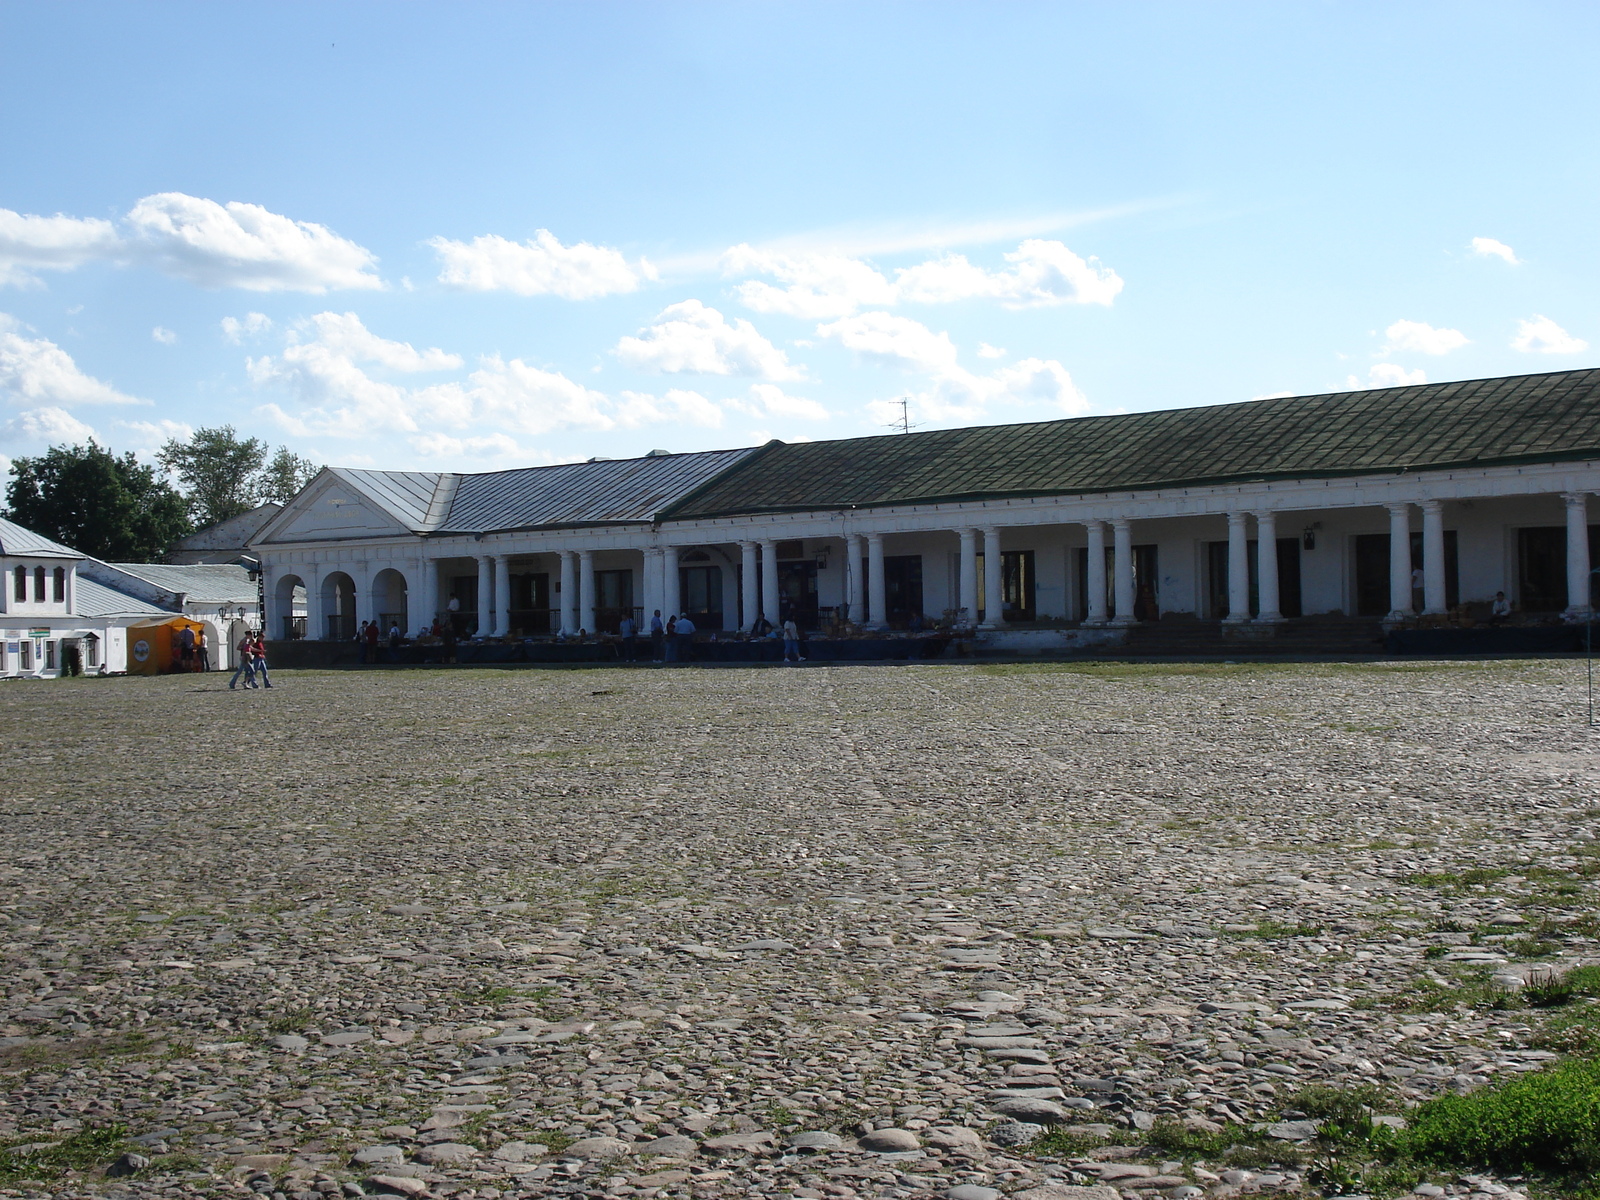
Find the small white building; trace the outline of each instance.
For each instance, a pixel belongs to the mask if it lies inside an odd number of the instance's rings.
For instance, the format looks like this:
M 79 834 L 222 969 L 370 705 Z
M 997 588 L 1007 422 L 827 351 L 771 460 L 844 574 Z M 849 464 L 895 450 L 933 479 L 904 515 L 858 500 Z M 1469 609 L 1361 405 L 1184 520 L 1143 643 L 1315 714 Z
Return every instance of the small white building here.
M 231 564 L 173 564 L 109 563 L 86 557 L 79 566 L 79 577 L 93 580 L 122 595 L 155 605 L 160 612 L 183 615 L 204 625 L 213 670 L 232 670 L 236 665 L 236 646 L 245 631 L 262 628 L 258 576 L 244 567 Z M 298 599 L 303 617 L 303 598 Z

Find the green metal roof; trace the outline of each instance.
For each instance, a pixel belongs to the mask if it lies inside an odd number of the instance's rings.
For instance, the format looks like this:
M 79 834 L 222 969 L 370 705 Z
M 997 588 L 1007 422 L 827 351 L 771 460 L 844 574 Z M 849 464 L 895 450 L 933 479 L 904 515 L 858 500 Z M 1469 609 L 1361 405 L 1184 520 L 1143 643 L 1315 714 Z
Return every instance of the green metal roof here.
M 1290 478 L 1309 478 L 1600 457 L 1600 368 L 1575 371 L 1253 401 L 1228 405 L 797 444 L 772 443 L 663 514 L 663 518 L 687 519 L 749 513 L 898 505 L 970 499 L 1098 493 Z

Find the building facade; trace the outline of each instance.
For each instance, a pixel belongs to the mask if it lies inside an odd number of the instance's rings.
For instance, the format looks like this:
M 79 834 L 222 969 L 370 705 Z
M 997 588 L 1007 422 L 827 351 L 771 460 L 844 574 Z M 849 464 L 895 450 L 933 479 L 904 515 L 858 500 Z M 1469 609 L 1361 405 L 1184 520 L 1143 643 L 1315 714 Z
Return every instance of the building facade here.
M 1310 615 L 1368 617 L 1396 624 L 1480 613 L 1502 592 L 1526 621 L 1586 618 L 1591 564 L 1590 494 L 1600 489 L 1600 371 L 1577 371 L 1135 414 L 585 463 L 478 474 L 326 470 L 257 533 L 271 637 L 294 632 L 296 595 L 303 595 L 305 637 L 347 639 L 363 620 L 413 630 L 441 617 L 478 636 L 509 637 L 614 629 L 623 614 L 688 613 L 701 630 L 748 630 L 759 617 L 896 629 L 943 621 L 987 630 L 1052 628 L 1111 629 L 1170 618 L 1216 620 L 1232 630 L 1259 629 Z

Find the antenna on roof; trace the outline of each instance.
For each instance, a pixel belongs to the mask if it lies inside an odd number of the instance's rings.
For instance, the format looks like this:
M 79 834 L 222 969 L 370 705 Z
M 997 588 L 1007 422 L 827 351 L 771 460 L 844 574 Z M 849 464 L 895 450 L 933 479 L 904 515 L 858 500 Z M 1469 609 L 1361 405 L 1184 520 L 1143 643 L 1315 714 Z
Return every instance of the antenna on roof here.
M 902 433 L 908 433 L 913 429 L 921 426 L 923 422 L 910 422 L 909 417 L 909 398 L 904 397 L 891 403 L 896 404 L 902 409 L 899 418 L 888 423 L 885 427 Z

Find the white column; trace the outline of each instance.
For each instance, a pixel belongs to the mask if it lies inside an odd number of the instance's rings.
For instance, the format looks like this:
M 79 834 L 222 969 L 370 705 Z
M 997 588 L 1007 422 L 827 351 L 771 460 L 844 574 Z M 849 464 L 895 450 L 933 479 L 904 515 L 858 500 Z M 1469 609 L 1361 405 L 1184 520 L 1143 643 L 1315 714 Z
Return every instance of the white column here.
M 415 612 L 408 612 L 408 620 L 412 628 L 409 632 L 431 625 L 440 607 L 438 600 L 438 565 L 437 560 L 424 556 L 418 560 L 418 593 L 420 610 Z M 308 626 L 310 606 L 308 602 Z
M 758 613 L 757 542 L 746 540 L 739 543 L 741 554 L 741 597 L 740 630 L 747 633 L 753 628 Z
M 958 530 L 960 542 L 959 573 L 959 605 L 965 612 L 965 622 L 973 627 L 977 625 L 978 591 L 977 568 L 977 546 L 978 530 L 971 528 Z
M 680 612 L 681 596 L 681 581 L 678 562 L 679 549 L 675 546 L 663 547 L 663 621 Z
M 657 610 L 663 609 L 664 601 L 662 595 L 662 551 L 658 548 L 649 548 L 643 551 L 642 581 L 643 597 L 643 618 L 640 631 L 641 635 L 648 635 L 650 627 L 650 621 Z M 663 613 L 663 621 L 667 614 Z
M 306 639 L 311 640 L 325 640 L 328 634 L 322 608 L 321 581 L 321 567 L 315 564 L 307 564 L 306 572 L 301 576 L 307 595 Z M 221 662 L 221 653 L 227 647 L 213 647 L 213 664 Z M 222 636 L 225 641 L 228 633 L 219 620 Z
M 1390 574 L 1391 608 L 1386 619 L 1392 621 L 1403 620 L 1413 616 L 1411 580 L 1410 527 L 1410 506 L 1406 503 L 1394 503 L 1386 506 L 1390 515 Z
M 477 636 L 481 637 L 490 636 L 492 632 L 493 600 L 493 556 L 481 555 L 476 557 L 478 572 L 478 613 Z
M 1442 502 L 1435 500 L 1422 501 L 1423 530 L 1424 615 L 1443 614 L 1447 612 L 1447 599 Z
M 868 624 L 871 628 L 884 629 L 888 628 L 883 534 L 871 533 L 866 536 L 867 543 L 868 573 L 867 587 L 868 593 Z
M 1111 623 L 1118 626 L 1128 626 L 1138 623 L 1134 613 L 1135 599 L 1135 588 L 1131 534 L 1131 521 L 1127 519 L 1113 519 L 1111 523 L 1113 533 L 1114 557 L 1113 568 L 1113 587 L 1116 613 Z
M 509 555 L 496 555 L 495 560 L 495 636 L 504 637 L 510 634 L 509 612 L 510 604 Z
M 578 551 L 579 565 L 579 624 L 581 629 L 591 634 L 596 633 L 596 594 L 593 551 L 588 549 Z
M 1276 538 L 1275 511 L 1260 511 L 1255 514 L 1257 525 L 1259 600 L 1260 613 L 1256 620 L 1261 623 L 1276 623 L 1282 621 Z
M 863 556 L 863 540 L 861 536 L 853 534 L 845 538 L 846 564 L 846 575 L 848 587 L 849 621 L 861 625 L 866 620 L 865 605 L 865 579 L 861 561 Z
M 1567 589 L 1568 603 L 1564 615 L 1570 619 L 1586 619 L 1590 610 L 1590 574 L 1591 566 L 1588 537 L 1587 493 L 1577 492 L 1562 495 L 1566 505 L 1567 553 Z
M 992 629 L 1003 626 L 1003 586 L 1001 538 L 999 529 L 995 527 L 986 527 L 982 530 L 984 545 L 984 618 L 982 627 Z
M 1105 549 L 1105 523 L 1099 519 L 1085 522 L 1087 534 L 1086 591 L 1086 610 L 1082 624 L 1089 626 L 1104 626 L 1107 622 L 1107 591 Z
M 576 634 L 579 627 L 577 621 L 578 594 L 577 571 L 577 559 L 575 553 L 570 551 L 560 551 L 559 555 L 560 569 L 560 633 L 568 636 Z
M 1248 534 L 1246 513 L 1240 511 L 1226 513 L 1228 528 L 1228 612 L 1223 620 L 1227 623 L 1241 623 L 1250 621 L 1248 577 Z
M 761 586 L 761 601 L 762 613 L 769 622 L 775 625 L 780 624 L 780 602 L 776 542 L 772 539 L 762 539 L 760 543 L 762 571 Z

